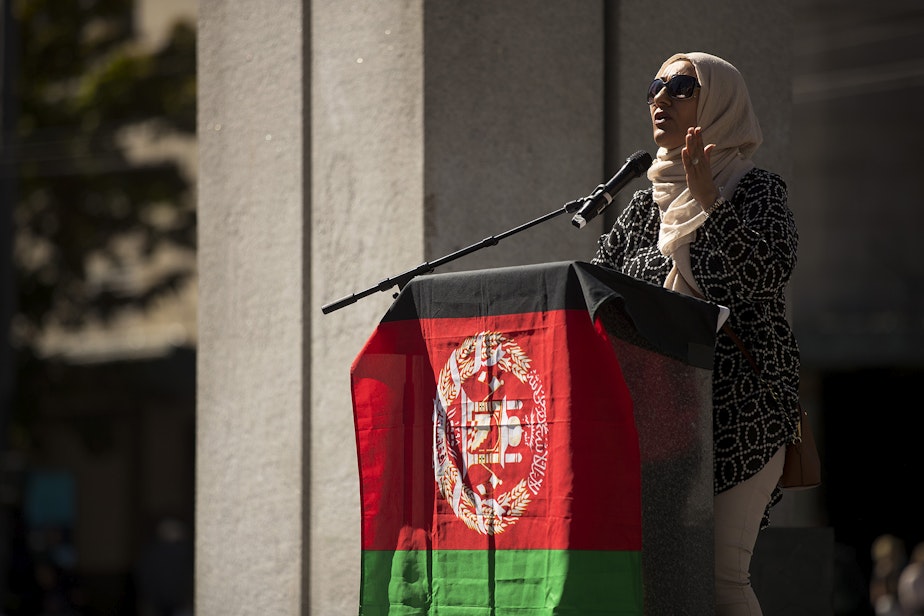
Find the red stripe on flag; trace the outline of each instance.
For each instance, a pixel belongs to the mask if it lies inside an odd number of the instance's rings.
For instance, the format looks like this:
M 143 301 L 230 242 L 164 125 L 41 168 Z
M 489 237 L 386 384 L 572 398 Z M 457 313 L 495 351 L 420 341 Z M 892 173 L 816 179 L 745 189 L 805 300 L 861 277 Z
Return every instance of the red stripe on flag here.
M 596 550 L 641 550 L 640 461 L 630 396 L 605 329 L 591 322 L 585 309 L 508 315 L 382 322 L 352 366 L 352 379 L 362 507 L 362 548 L 366 550 L 543 549 Z

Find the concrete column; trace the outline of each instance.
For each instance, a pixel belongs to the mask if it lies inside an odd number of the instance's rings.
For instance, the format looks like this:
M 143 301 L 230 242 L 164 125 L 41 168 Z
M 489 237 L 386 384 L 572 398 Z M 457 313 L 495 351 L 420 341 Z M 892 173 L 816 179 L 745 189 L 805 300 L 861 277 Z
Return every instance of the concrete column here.
M 359 482 L 349 378 L 351 363 L 391 302 L 394 289 L 375 293 L 330 314 L 322 314 L 322 305 L 373 286 L 384 279 L 414 267 L 424 260 L 422 199 L 423 147 L 423 7 L 421 2 L 380 2 L 340 3 L 333 0 L 313 3 L 311 38 L 312 69 L 311 222 L 312 233 L 310 314 L 314 334 L 311 341 L 310 463 L 306 484 L 311 493 L 311 525 L 310 614 L 357 614 L 358 608 L 360 541 Z
M 227 1 L 205 0 L 199 6 L 199 325 L 197 380 L 196 614 L 305 614 L 306 513 L 304 479 L 308 385 L 306 348 L 310 337 L 306 264 L 308 247 L 307 194 L 309 175 L 306 160 L 308 129 L 305 98 L 307 83 L 305 8 L 300 0 Z

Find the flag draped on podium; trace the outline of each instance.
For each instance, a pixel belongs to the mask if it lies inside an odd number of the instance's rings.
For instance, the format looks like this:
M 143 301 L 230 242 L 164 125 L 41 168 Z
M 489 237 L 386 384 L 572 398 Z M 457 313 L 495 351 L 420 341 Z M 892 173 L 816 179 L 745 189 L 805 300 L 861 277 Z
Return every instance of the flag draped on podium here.
M 608 334 L 587 304 L 595 294 L 571 267 L 528 267 L 420 277 L 405 287 L 353 363 L 351 374 L 362 506 L 360 615 L 442 615 L 449 616 L 642 614 L 640 459 L 632 403 Z

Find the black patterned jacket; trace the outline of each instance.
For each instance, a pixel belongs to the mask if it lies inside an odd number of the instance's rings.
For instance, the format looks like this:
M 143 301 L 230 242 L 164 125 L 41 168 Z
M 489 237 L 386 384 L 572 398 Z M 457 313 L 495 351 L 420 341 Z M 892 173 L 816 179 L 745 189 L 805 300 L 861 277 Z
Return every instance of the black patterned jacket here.
M 730 308 L 728 323 L 758 363 L 763 380 L 759 379 L 737 346 L 723 330 L 717 334 L 713 379 L 714 490 L 717 494 L 754 475 L 792 437 L 797 417 L 800 358 L 797 343 L 785 315 L 784 290 L 796 263 L 798 235 L 793 216 L 788 206 L 786 184 L 777 174 L 754 168 L 743 177 L 730 201 L 714 211 L 697 232 L 690 249 L 692 271 L 707 300 Z M 610 232 L 601 236 L 593 264 L 610 267 L 638 279 L 662 285 L 673 263 L 656 248 L 661 215 L 650 188 L 636 192 Z M 771 503 L 779 501 L 780 493 L 777 488 Z

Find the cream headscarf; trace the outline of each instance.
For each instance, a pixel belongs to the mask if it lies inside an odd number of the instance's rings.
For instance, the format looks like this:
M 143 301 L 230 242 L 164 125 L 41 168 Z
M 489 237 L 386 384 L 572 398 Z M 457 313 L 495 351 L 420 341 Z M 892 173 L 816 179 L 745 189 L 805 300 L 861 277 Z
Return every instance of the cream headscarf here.
M 742 176 L 755 166 L 750 157 L 762 141 L 762 133 L 753 109 L 744 79 L 734 66 L 717 56 L 699 52 L 674 54 L 664 62 L 656 76 L 663 76 L 667 66 L 679 60 L 688 60 L 694 66 L 700 86 L 697 104 L 697 124 L 702 127 L 703 144 L 716 144 L 710 154 L 710 164 L 714 181 L 722 196 L 730 198 Z M 672 257 L 674 264 L 663 286 L 690 295 L 703 295 L 693 277 L 690 264 L 689 245 L 696 237 L 695 231 L 706 219 L 702 206 L 692 196 L 687 186 L 681 155 L 682 146 L 673 149 L 659 148 L 656 159 L 646 174 L 653 185 L 653 196 L 661 211 L 658 247 L 662 254 Z

